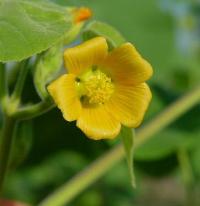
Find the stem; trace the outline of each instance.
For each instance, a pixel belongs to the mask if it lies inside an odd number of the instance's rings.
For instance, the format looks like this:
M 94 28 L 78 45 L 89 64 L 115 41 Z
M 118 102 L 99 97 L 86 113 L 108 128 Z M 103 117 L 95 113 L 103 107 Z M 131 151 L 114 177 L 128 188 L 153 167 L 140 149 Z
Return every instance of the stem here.
M 4 121 L 0 142 L 0 192 L 1 192 L 7 171 L 9 163 L 10 154 L 12 149 L 12 144 L 14 135 L 14 131 L 17 124 L 18 120 L 23 119 L 29 119 L 42 114 L 43 113 L 51 109 L 54 105 L 51 99 L 47 99 L 42 102 L 35 105 L 20 108 L 19 105 L 21 96 L 26 78 L 26 77 L 28 73 L 29 67 L 27 67 L 29 60 L 25 60 L 19 63 L 20 70 L 16 85 L 15 86 L 13 93 L 11 97 L 11 98 L 6 99 L 8 100 L 5 105 L 4 117 Z M 2 64 L 0 64 L 0 77 L 0 93 L 2 98 L 1 99 L 6 95 L 6 87 L 5 82 L 6 84 L 5 75 L 5 71 Z
M 0 101 L 2 105 L 2 103 L 4 98 L 6 97 L 7 93 L 6 77 L 6 71 L 5 64 L 4 64 L 0 62 Z
M 14 130 L 16 126 L 17 121 L 11 117 L 5 116 L 4 121 L 4 123 L 1 135 L 0 144 L 0 192 L 1 192 L 3 184 L 7 170 L 9 162 L 9 159 L 11 151 L 12 143 L 14 135 Z
M 0 142 L 0 192 L 1 192 L 5 178 L 7 172 L 12 145 L 14 135 L 14 131 L 17 124 L 17 119 L 10 115 L 8 114 L 16 110 L 17 106 L 20 101 L 20 97 L 23 90 L 24 83 L 28 72 L 27 63 L 28 65 L 28 60 L 25 60 L 20 63 L 20 71 L 16 85 L 13 93 L 11 97 L 12 98 L 6 99 L 9 101 L 5 102 L 3 101 L 7 94 L 8 94 L 6 82 L 6 72 L 3 64 L 1 62 L 0 75 L 0 91 L 1 103 L 4 108 L 4 120 L 3 125 Z
M 19 74 L 16 85 L 15 84 L 15 88 L 12 95 L 11 99 L 14 99 L 19 100 L 22 92 L 23 90 L 24 84 L 26 79 L 27 73 L 28 75 L 29 68 L 27 67 L 29 60 L 30 59 L 25 59 L 27 60 L 23 60 L 22 63 L 21 61 L 19 66 L 20 68 Z
M 44 113 L 48 112 L 50 110 L 54 107 L 55 107 L 55 105 L 51 99 L 47 99 L 37 104 L 24 107 L 18 109 L 13 115 L 16 119 L 25 120 L 34 118 L 43 114 Z
M 75 176 L 68 182 L 61 187 L 52 194 L 51 194 L 38 205 L 40 206 L 61 206 L 68 203 L 81 192 L 90 185 L 103 175 L 116 164 L 121 161 L 124 156 L 124 152 L 122 144 L 120 144 L 108 152 L 98 159 L 86 169 Z M 148 141 L 152 136 L 154 134 L 158 132 L 167 126 L 179 117 L 190 109 L 196 104 L 200 102 L 200 86 L 190 92 L 186 95 L 180 99 L 175 102 L 148 124 L 137 132 L 137 137 L 135 140 L 135 148 L 137 148 L 146 141 Z

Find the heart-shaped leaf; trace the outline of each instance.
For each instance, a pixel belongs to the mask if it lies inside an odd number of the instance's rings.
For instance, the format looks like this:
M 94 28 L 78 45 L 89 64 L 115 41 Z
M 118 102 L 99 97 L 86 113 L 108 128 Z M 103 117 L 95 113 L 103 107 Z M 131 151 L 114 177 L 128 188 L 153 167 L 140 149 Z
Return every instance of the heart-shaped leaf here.
M 9 61 L 19 61 L 49 48 L 61 39 L 67 31 L 71 28 L 72 22 L 72 14 L 68 10 L 63 7 L 57 5 L 47 1 L 31 0 L 1 0 L 0 3 L 0 61 L 4 62 Z

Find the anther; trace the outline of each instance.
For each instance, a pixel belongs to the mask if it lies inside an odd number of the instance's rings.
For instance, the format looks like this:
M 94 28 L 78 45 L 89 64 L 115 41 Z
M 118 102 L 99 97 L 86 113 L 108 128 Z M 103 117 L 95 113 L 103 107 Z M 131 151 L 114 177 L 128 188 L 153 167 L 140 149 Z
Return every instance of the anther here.
M 82 81 L 81 80 L 80 78 L 76 77 L 75 81 L 78 82 Z
M 92 65 L 92 70 L 93 72 L 97 71 L 98 68 L 95 64 L 93 67 Z

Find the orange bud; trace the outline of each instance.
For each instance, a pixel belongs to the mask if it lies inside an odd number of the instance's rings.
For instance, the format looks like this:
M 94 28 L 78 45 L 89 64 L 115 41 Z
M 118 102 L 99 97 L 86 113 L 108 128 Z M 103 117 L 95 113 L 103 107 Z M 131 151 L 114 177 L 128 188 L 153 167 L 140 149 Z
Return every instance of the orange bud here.
M 88 8 L 84 7 L 79 8 L 75 9 L 75 23 L 79 23 L 88 19 L 91 18 L 92 15 L 92 11 Z

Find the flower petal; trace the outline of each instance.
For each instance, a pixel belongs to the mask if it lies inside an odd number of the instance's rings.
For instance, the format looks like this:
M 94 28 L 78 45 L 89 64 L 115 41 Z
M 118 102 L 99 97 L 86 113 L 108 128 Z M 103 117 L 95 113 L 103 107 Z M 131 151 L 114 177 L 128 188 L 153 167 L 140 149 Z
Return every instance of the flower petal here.
M 122 82 L 126 84 L 132 84 L 137 85 L 137 84 L 145 82 L 146 80 L 150 78 L 153 72 L 151 65 L 144 59 L 142 58 L 133 45 L 129 43 L 126 43 L 121 46 L 115 49 L 111 52 L 108 55 L 103 65 L 107 68 L 107 72 L 110 72 L 110 74 L 114 81 L 118 82 Z
M 108 106 L 113 109 L 110 110 L 115 117 L 116 118 L 124 125 L 128 127 L 132 127 L 136 128 L 137 127 L 141 124 L 142 120 L 150 102 L 151 98 L 152 97 L 151 92 L 147 84 L 146 83 L 142 83 L 136 86 L 116 86 L 116 92 L 108 103 Z
M 63 115 L 64 118 L 68 121 L 72 121 L 76 120 L 79 116 L 81 112 L 81 104 L 79 99 L 77 93 L 75 85 L 75 75 L 71 74 L 67 74 L 63 75 L 48 86 L 48 90 L 52 97 L 54 98 L 55 102 L 60 110 L 62 111 Z
M 103 61 L 107 55 L 108 51 L 108 46 L 105 38 L 101 37 L 97 37 L 82 43 L 82 44 L 72 48 L 66 49 L 64 53 L 64 60 L 65 66 L 69 71 L 69 73 L 73 73 L 77 75 L 79 74 L 93 65 L 96 65 Z
M 120 131 L 121 125 L 113 116 L 109 114 L 108 109 L 107 107 L 103 106 L 100 106 L 96 107 L 83 107 L 80 118 L 79 118 L 77 122 L 77 126 L 90 138 L 95 140 L 106 139 L 111 139 L 117 136 Z

